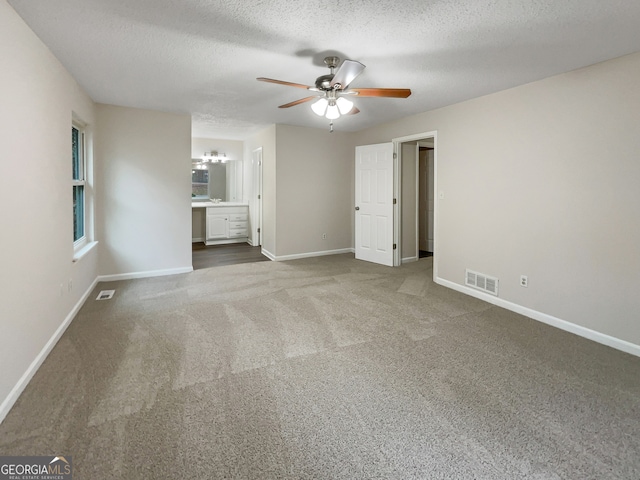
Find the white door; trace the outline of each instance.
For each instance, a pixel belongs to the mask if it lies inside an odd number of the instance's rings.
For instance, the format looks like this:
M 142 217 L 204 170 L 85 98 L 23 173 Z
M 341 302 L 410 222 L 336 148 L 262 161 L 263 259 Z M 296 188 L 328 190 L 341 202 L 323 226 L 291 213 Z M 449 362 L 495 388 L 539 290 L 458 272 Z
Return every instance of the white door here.
M 389 143 L 379 144 L 356 147 L 355 188 L 355 258 L 385 265 L 393 266 L 393 144 Z

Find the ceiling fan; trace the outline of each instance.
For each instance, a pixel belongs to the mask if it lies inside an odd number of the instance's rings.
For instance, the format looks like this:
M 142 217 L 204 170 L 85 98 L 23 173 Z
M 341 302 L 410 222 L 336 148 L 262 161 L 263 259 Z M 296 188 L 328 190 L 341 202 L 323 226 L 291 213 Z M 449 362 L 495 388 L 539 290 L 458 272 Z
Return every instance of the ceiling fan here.
M 349 88 L 350 83 L 364 70 L 365 65 L 357 61 L 346 59 L 340 64 L 340 58 L 336 56 L 329 56 L 324 59 L 324 62 L 330 70 L 330 74 L 320 76 L 316 80 L 314 86 L 310 86 L 262 77 L 256 79 L 260 81 L 306 89 L 318 93 L 318 95 L 313 95 L 279 106 L 279 108 L 287 108 L 315 100 L 311 107 L 316 115 L 323 116 L 330 120 L 330 131 L 333 131 L 333 120 L 338 118 L 342 115 L 359 113 L 360 111 L 347 96 L 370 97 L 406 98 L 411 95 L 411 89 L 373 88 Z M 339 63 L 340 67 L 334 72 Z

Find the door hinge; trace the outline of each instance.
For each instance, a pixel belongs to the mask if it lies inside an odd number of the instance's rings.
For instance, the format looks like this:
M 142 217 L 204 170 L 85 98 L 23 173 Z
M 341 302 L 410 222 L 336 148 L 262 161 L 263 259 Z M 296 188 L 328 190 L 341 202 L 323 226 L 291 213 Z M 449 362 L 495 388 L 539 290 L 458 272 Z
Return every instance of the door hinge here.
M 393 159 L 397 159 L 397 153 L 394 152 L 393 155 Z
M 397 244 L 394 243 L 393 246 L 393 250 L 396 250 L 397 248 Z
M 260 199 L 261 199 L 261 195 L 258 195 L 257 198 Z
M 397 199 L 395 198 L 394 197 L 393 202 L 394 205 L 397 204 Z
M 261 231 L 261 229 L 259 228 L 257 228 L 257 233 L 260 233 Z

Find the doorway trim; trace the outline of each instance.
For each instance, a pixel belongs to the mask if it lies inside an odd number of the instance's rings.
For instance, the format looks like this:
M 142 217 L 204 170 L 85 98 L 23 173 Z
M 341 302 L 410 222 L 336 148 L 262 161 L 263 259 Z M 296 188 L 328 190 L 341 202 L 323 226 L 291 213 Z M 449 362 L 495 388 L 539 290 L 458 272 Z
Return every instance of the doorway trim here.
M 418 214 L 416 217 L 416 251 L 417 249 L 416 255 L 420 256 L 419 255 L 420 248 L 419 243 L 419 200 L 417 195 L 416 202 L 416 211 Z M 421 148 L 427 148 L 433 150 L 435 156 L 435 147 L 429 142 L 425 142 L 417 141 L 417 147 L 418 151 L 416 153 L 418 164 L 419 162 L 419 153 Z M 434 252 L 433 242 L 433 238 L 432 239 L 430 249 L 429 251 L 428 238 L 427 241 L 427 251 Z M 419 191 L 419 186 L 418 184 L 420 179 L 421 178 L 417 177 L 417 181 L 416 190 Z M 434 191 L 434 210 L 432 214 L 433 216 L 435 213 L 435 189 Z M 435 175 L 433 175 L 432 181 L 435 188 Z M 427 163 L 427 169 L 428 167 L 428 161 Z M 419 166 L 417 168 L 419 171 Z
M 401 224 L 399 216 L 402 201 L 401 194 L 401 160 L 402 151 L 401 144 L 407 142 L 419 141 L 433 138 L 434 147 L 434 219 L 434 234 L 433 247 L 434 251 L 433 260 L 433 275 L 434 281 L 438 276 L 438 258 L 437 253 L 439 197 L 437 168 L 438 164 L 437 130 L 405 136 L 393 138 L 394 154 L 395 159 L 394 166 L 394 195 L 397 200 L 395 215 L 397 221 L 394 222 L 394 241 L 400 246 L 402 240 L 401 229 Z M 399 266 L 401 262 L 400 248 L 394 252 L 394 266 Z
M 263 211 L 262 207 L 263 187 L 262 169 L 263 157 L 263 147 L 261 146 L 253 150 L 251 159 L 253 171 L 252 202 L 255 207 L 254 224 L 252 227 L 252 240 L 251 244 L 254 246 L 262 246 L 263 225 L 262 224 Z

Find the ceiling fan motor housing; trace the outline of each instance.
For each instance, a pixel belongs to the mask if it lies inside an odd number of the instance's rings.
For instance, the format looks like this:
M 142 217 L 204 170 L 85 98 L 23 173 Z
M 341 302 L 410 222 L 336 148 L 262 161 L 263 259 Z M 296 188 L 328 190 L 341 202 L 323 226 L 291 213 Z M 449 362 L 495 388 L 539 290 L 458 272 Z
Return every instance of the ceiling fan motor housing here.
M 331 86 L 331 82 L 334 77 L 334 70 L 340 62 L 340 58 L 336 56 L 328 56 L 324 58 L 324 62 L 330 70 L 331 73 L 327 75 L 323 75 L 317 78 L 315 84 L 316 88 L 321 90 L 328 91 L 335 88 Z
M 326 74 L 328 75 L 323 75 L 317 78 L 315 84 L 316 88 L 320 89 L 325 91 L 332 90 L 331 82 L 334 76 L 334 74 Z

